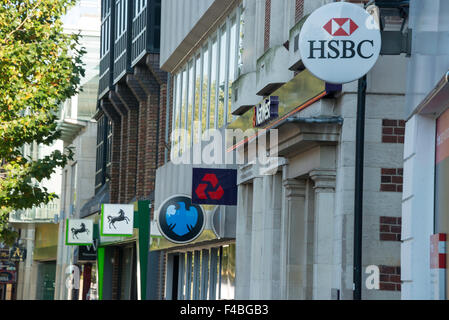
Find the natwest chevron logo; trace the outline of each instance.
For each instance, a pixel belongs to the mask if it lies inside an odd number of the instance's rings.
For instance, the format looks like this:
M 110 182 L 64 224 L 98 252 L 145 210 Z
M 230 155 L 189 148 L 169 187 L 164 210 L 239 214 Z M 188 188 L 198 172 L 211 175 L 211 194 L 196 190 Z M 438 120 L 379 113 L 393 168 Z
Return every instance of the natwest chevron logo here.
M 223 205 L 237 205 L 237 169 L 199 168 L 193 168 L 192 177 L 192 204 Z
M 358 26 L 352 19 L 348 18 L 331 18 L 323 27 L 330 35 L 335 36 L 349 36 L 353 34 L 359 27 Z
M 199 199 L 206 199 L 219 200 L 223 197 L 224 193 L 224 191 L 222 187 L 218 183 L 218 179 L 216 175 L 212 173 L 206 173 L 202 179 L 202 182 L 205 182 L 199 184 L 195 191 L 196 194 Z M 206 191 L 210 185 L 207 183 L 211 183 L 210 184 L 214 190 L 212 191 Z

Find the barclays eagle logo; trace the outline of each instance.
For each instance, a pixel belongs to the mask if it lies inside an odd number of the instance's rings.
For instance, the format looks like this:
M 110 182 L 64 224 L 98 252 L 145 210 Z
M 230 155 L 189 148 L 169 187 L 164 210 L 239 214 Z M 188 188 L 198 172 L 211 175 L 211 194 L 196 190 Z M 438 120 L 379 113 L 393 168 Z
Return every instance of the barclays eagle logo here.
M 204 225 L 204 214 L 201 206 L 197 205 L 191 203 L 191 198 L 183 196 L 176 196 L 167 200 L 160 208 L 158 216 L 158 223 L 161 233 L 170 241 L 178 243 L 185 243 L 193 241 L 202 232 Z
M 178 202 L 179 208 L 178 210 L 175 205 L 168 206 L 166 213 L 166 219 L 169 229 L 178 235 L 183 236 L 192 231 L 197 223 L 198 219 L 198 210 L 192 206 L 187 211 L 185 202 Z

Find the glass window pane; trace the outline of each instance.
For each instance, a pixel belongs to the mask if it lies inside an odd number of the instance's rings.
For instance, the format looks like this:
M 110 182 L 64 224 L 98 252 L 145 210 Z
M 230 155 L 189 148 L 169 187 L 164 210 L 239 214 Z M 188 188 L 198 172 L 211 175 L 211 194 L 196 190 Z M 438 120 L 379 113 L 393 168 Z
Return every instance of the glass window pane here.
M 207 114 L 208 106 L 208 97 L 209 75 L 209 51 L 207 45 L 203 53 L 203 74 L 202 87 L 203 85 L 202 92 L 202 114 L 201 118 L 202 126 L 202 132 L 205 132 L 208 127 L 207 128 L 208 120 L 208 112 Z
M 201 272 L 201 300 L 207 300 L 208 298 L 209 278 L 209 251 L 207 248 L 206 250 L 202 250 L 202 254 L 201 259 L 202 259 Z
M 222 263 L 221 270 L 221 292 L 220 290 L 221 295 L 220 299 L 230 300 L 234 299 L 235 293 L 235 244 L 232 244 L 224 246 L 223 245 L 221 262 Z
M 212 47 L 211 68 L 211 82 L 210 105 L 210 109 L 209 113 L 210 117 L 210 124 L 209 128 L 214 128 L 215 126 L 215 108 L 217 93 L 218 87 L 217 89 L 218 81 L 217 76 L 218 76 L 217 72 L 218 54 L 218 43 L 216 38 L 215 38 L 212 43 Z
M 238 73 L 237 77 L 241 75 L 243 62 L 242 61 L 242 57 L 244 48 L 243 48 L 244 28 L 245 14 L 244 7 L 240 5 L 239 9 L 240 13 L 239 30 L 239 44 L 238 48 L 239 52 L 238 57 Z
M 194 83 L 195 85 L 194 72 L 194 64 L 193 62 L 189 64 L 189 76 L 188 80 L 189 84 L 188 91 L 188 104 L 187 119 L 187 123 L 186 127 L 187 131 L 186 143 L 188 149 L 191 145 L 192 131 L 193 111 L 194 112 L 193 106 L 194 108 L 194 97 L 195 91 Z
M 201 128 L 200 127 L 200 104 L 201 74 L 201 57 L 199 54 L 196 58 L 195 65 L 195 70 L 196 74 L 195 81 L 195 97 L 194 120 L 194 126 L 193 128 L 194 136 L 193 140 L 195 144 L 200 142 L 199 136 L 200 138 L 201 133 L 200 132 Z
M 226 25 L 220 31 L 220 50 L 219 73 L 219 85 L 218 108 L 218 128 L 220 128 L 224 125 L 225 99 L 225 92 L 226 64 L 226 57 L 227 59 L 226 50 L 227 46 L 226 41 L 227 32 L 226 31 Z
M 180 129 L 186 129 L 186 123 L 187 101 L 187 86 L 188 84 L 187 79 L 188 75 L 187 70 L 186 68 L 182 73 L 182 93 L 181 100 L 182 98 L 181 106 L 180 125 Z M 184 133 L 185 132 L 181 131 L 180 140 L 180 145 L 181 153 L 183 153 L 185 149 L 185 140 Z
M 175 83 L 174 104 L 174 111 L 173 116 L 174 122 L 173 129 L 179 129 L 181 120 L 180 118 L 181 100 L 181 92 L 182 94 L 181 87 L 181 74 L 177 74 L 175 79 Z M 175 150 L 174 151 L 175 154 L 179 154 L 179 137 L 175 136 L 173 142 L 173 146 L 171 147 Z
M 233 120 L 231 112 L 232 100 L 232 84 L 236 78 L 236 74 L 235 73 L 236 69 L 237 43 L 237 26 L 236 19 L 235 17 L 231 20 L 230 35 L 230 43 L 229 66 L 228 73 L 229 71 L 228 87 L 228 109 L 227 120 L 229 124 Z

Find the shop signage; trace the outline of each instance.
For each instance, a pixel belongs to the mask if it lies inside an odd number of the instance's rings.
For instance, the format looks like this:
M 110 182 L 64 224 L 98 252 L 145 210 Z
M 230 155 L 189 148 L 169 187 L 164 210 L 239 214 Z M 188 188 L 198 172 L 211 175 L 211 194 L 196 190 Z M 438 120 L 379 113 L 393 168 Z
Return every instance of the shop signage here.
M 160 207 L 157 216 L 157 225 L 162 235 L 168 240 L 175 243 L 188 243 L 196 239 L 200 235 L 204 228 L 205 224 L 205 216 L 201 206 L 192 203 L 191 198 L 183 195 L 176 195 L 166 200 Z
M 93 220 L 87 219 L 67 219 L 66 224 L 66 245 L 91 245 L 93 242 Z
M 21 262 L 25 261 L 27 252 L 26 248 L 18 244 L 14 244 L 11 249 L 10 251 L 9 260 L 12 262 Z
M 331 83 L 340 84 L 357 80 L 366 74 L 374 65 L 379 57 L 381 46 L 381 37 L 378 23 L 371 15 L 360 6 L 345 2 L 335 2 L 321 7 L 313 12 L 307 19 L 302 27 L 299 39 L 299 48 L 302 61 L 306 68 L 318 78 Z
M 192 203 L 195 204 L 224 205 L 237 205 L 237 170 L 233 169 L 220 169 L 198 168 L 193 168 L 192 183 Z
M 445 290 L 446 286 L 446 254 L 447 256 L 446 243 L 447 238 L 446 234 L 440 233 L 431 235 L 430 242 L 430 268 L 431 290 L 431 298 L 434 300 L 446 300 L 446 294 Z
M 15 278 L 16 271 L 4 270 L 0 270 L 0 284 L 10 284 L 15 283 L 16 277 Z
M 7 261 L 9 260 L 10 253 L 9 249 L 0 249 L 0 262 Z
M 98 239 L 95 239 L 92 245 L 86 246 L 79 246 L 78 251 L 78 261 L 95 261 L 97 258 L 97 253 Z
M 279 96 L 272 96 L 264 98 L 263 102 L 259 104 L 254 107 L 254 117 L 253 121 L 254 123 L 254 127 L 259 127 L 273 119 L 278 117 Z
M 134 205 L 130 204 L 102 204 L 101 215 L 101 236 L 122 236 L 131 237 L 133 234 L 134 212 Z

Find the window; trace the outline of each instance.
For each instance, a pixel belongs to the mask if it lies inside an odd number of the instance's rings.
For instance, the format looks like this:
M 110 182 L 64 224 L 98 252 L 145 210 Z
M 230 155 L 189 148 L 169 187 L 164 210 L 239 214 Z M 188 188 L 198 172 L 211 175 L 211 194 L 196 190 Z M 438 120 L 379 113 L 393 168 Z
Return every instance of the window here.
M 174 154 L 182 153 L 194 143 L 198 143 L 199 139 L 206 130 L 212 128 L 220 129 L 232 121 L 233 117 L 231 113 L 232 97 L 232 83 L 240 76 L 243 45 L 243 35 L 241 31 L 243 23 L 243 7 L 241 6 L 234 10 L 216 32 L 206 40 L 200 49 L 192 55 L 192 59 L 179 69 L 180 71 L 174 74 L 173 125 L 173 129 L 184 129 L 188 136 L 184 137 L 182 130 L 180 135 L 173 135 L 172 146 Z M 195 121 L 200 124 L 195 125 Z
M 194 85 L 195 83 L 194 106 L 194 113 L 193 117 L 194 122 L 193 133 L 193 143 L 200 143 L 200 116 L 201 108 L 200 110 L 201 96 L 201 59 L 201 55 L 197 55 L 195 61 L 195 80 Z
M 201 105 L 202 110 L 201 114 L 202 132 L 205 132 L 209 127 L 209 115 L 208 108 L 210 104 L 209 97 L 210 97 L 209 92 L 209 49 L 207 45 L 206 45 L 203 50 L 202 73 L 202 101 L 201 99 L 202 107 Z
M 173 292 L 177 292 L 177 299 L 182 300 L 201 300 L 234 299 L 235 293 L 235 243 L 206 249 L 183 252 L 175 255 L 179 258 L 179 263 L 177 268 L 173 268 L 174 273 L 172 277 L 177 278 L 176 285 L 172 288 Z

